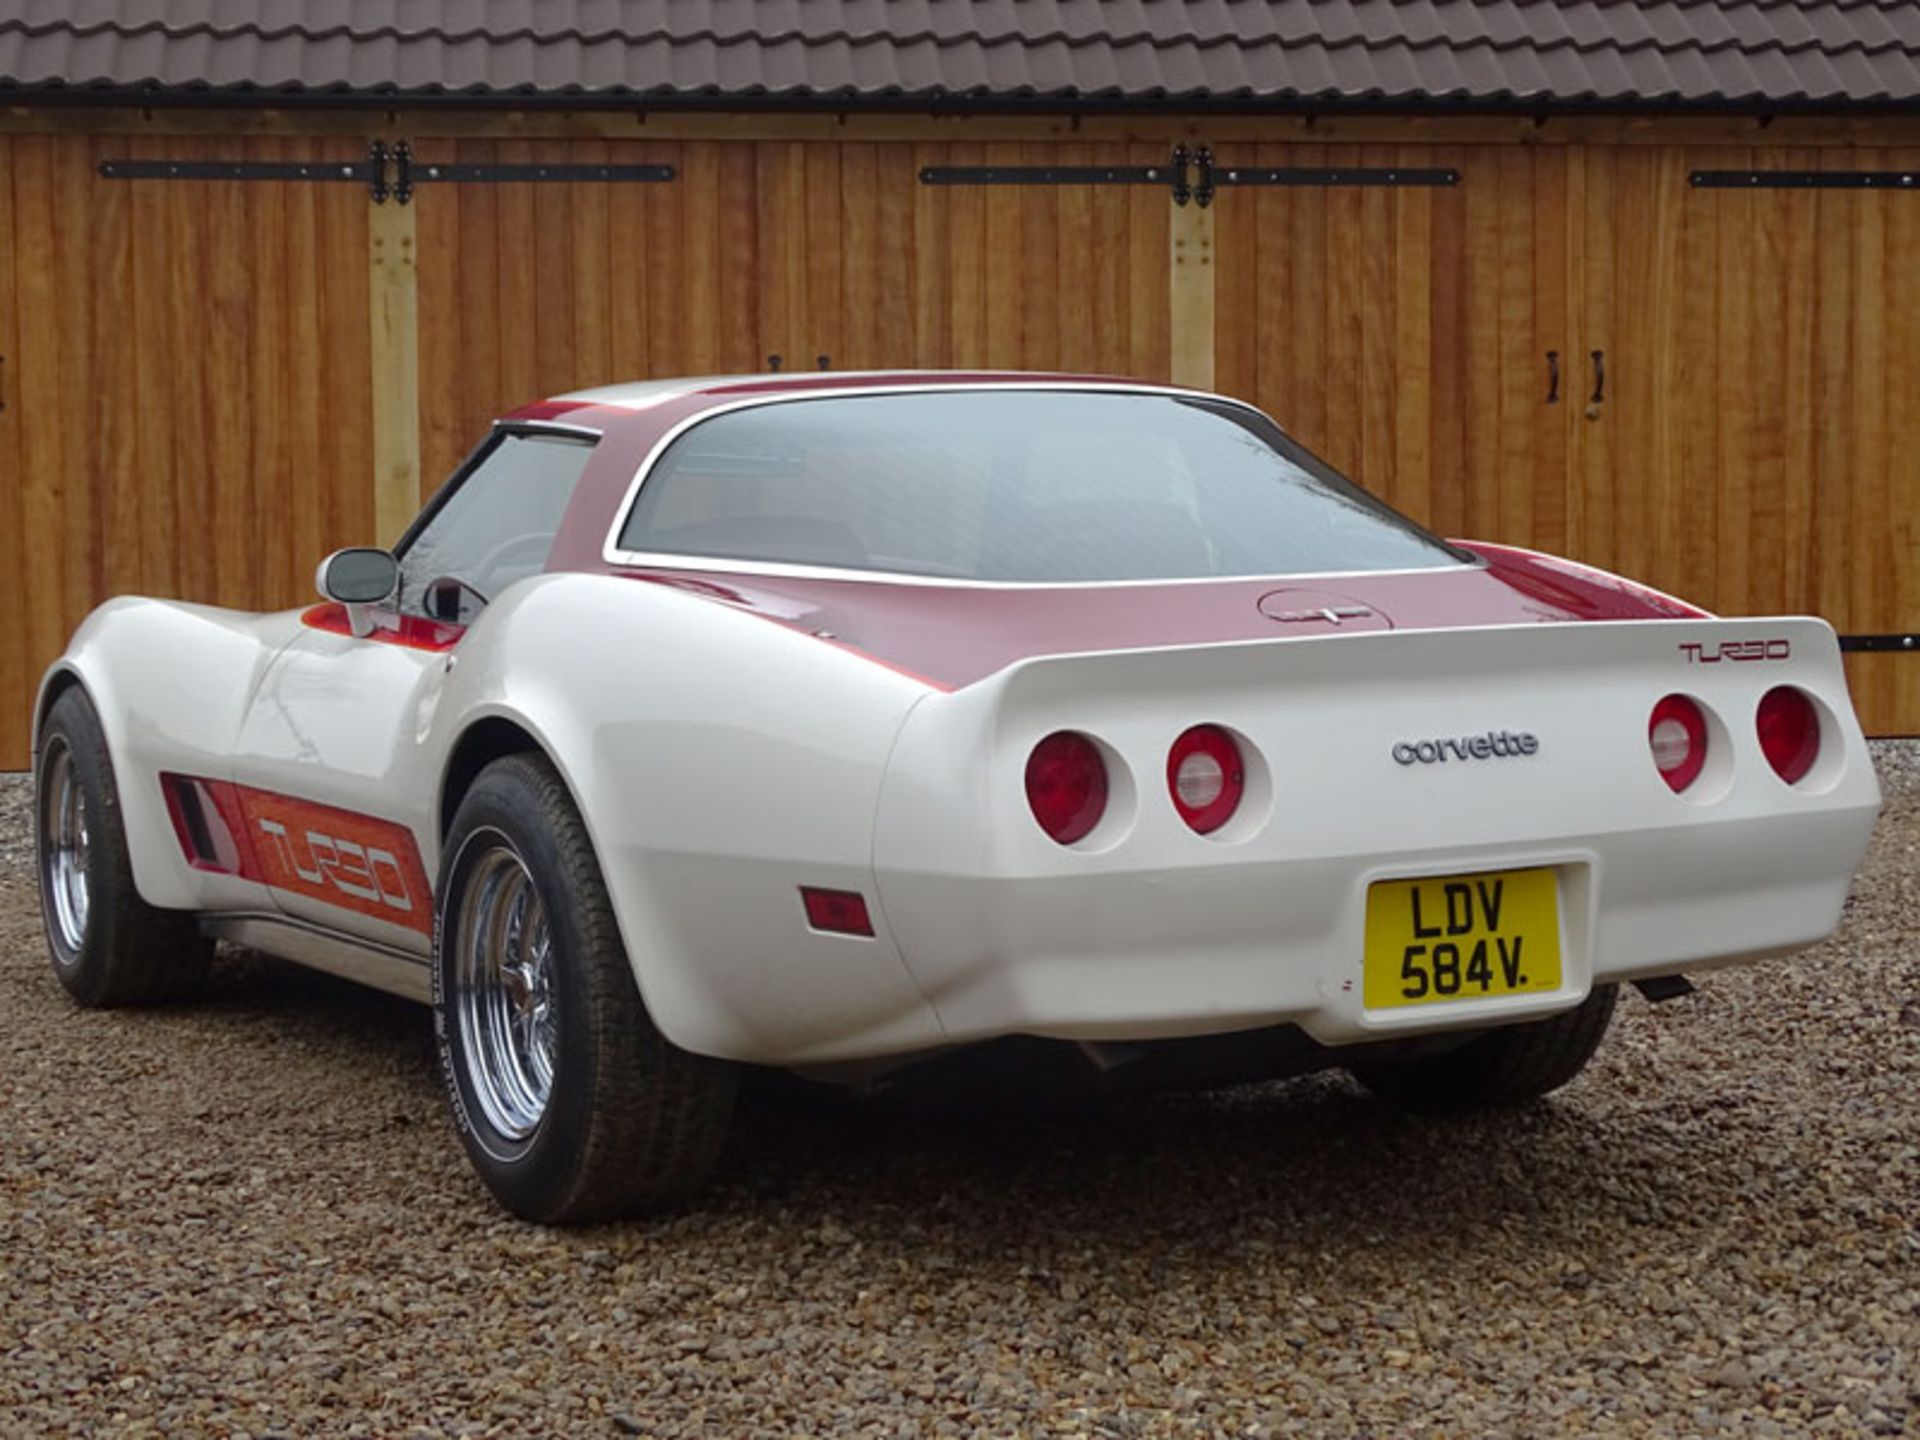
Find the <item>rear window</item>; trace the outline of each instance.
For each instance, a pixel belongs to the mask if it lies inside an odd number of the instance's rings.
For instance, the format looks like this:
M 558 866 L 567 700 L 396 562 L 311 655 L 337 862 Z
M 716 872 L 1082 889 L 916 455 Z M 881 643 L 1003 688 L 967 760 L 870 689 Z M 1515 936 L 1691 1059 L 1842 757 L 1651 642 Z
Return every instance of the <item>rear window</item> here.
M 1014 583 L 1096 582 L 1448 567 L 1463 563 L 1460 554 L 1368 495 L 1251 411 L 1226 403 L 1164 395 L 1067 391 L 968 390 L 785 401 L 726 412 L 691 428 L 669 447 L 646 478 L 618 540 L 622 551 L 819 566 Z

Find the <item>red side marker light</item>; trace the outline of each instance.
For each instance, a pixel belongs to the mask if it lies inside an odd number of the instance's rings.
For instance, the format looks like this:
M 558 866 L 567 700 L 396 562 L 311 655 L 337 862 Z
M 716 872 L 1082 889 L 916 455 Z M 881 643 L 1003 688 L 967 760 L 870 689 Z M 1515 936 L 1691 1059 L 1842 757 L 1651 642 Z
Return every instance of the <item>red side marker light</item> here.
M 1051 838 L 1062 845 L 1071 844 L 1092 832 L 1104 813 L 1108 797 L 1108 775 L 1097 746 L 1087 736 L 1062 730 L 1043 738 L 1030 754 L 1025 773 L 1025 789 L 1034 818 Z
M 809 925 L 819 931 L 872 938 L 874 931 L 865 899 L 860 893 L 810 887 L 799 887 Z
M 1649 722 L 1649 743 L 1655 765 L 1662 778 L 1675 793 L 1683 792 L 1698 778 L 1706 763 L 1708 734 L 1705 716 L 1697 704 L 1688 697 L 1678 694 L 1665 696 L 1654 707 Z
M 1775 773 L 1787 784 L 1796 783 L 1812 769 L 1820 754 L 1820 723 L 1814 704 L 1804 692 L 1794 687 L 1782 685 L 1769 690 L 1760 701 L 1757 714 L 1757 730 L 1762 750 Z

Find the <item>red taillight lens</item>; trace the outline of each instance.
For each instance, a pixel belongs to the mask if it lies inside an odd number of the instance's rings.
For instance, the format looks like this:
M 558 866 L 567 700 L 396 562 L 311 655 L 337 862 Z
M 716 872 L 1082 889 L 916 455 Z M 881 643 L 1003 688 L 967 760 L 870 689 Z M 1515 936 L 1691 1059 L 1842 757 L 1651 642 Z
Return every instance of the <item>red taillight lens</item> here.
M 1167 781 L 1173 802 L 1182 819 L 1197 833 L 1207 834 L 1220 828 L 1236 811 L 1245 789 L 1244 765 L 1238 746 L 1231 734 L 1217 725 L 1192 726 L 1174 742 L 1167 760 Z
M 1758 736 L 1765 757 L 1778 776 L 1789 785 L 1799 781 L 1813 768 L 1820 751 L 1820 726 L 1818 713 L 1811 699 L 1803 692 L 1791 686 L 1779 686 L 1767 692 L 1759 704 L 1757 715 Z
M 1025 786 L 1031 810 L 1043 830 L 1059 844 L 1071 844 L 1090 833 L 1104 814 L 1108 796 L 1108 775 L 1098 747 L 1084 735 L 1063 731 L 1046 736 L 1033 750 L 1026 765 Z
M 1655 764 L 1661 776 L 1675 793 L 1684 792 L 1699 776 L 1706 762 L 1708 738 L 1705 716 L 1697 704 L 1686 696 L 1670 695 L 1656 703 L 1649 722 L 1649 742 Z

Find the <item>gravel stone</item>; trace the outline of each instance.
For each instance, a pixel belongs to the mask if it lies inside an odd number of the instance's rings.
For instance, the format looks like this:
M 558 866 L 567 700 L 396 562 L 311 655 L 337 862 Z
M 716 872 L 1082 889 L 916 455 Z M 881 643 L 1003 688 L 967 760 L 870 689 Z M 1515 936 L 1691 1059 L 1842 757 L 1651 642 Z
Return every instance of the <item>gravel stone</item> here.
M 1589 1073 L 1549 1103 L 1504 1118 L 1412 1119 L 1366 1098 L 1343 1077 L 1064 1108 L 1003 1102 L 903 1113 L 774 1086 L 753 1095 L 717 1185 L 690 1214 L 575 1233 L 527 1228 L 497 1211 L 468 1171 L 438 1096 L 426 1011 L 254 956 L 227 956 L 201 1003 L 155 1012 L 87 1013 L 70 1005 L 48 970 L 35 900 L 25 779 L 0 784 L 0 1435 L 853 1437 L 1828 1436 L 1920 1435 L 1920 743 L 1876 743 L 1888 804 L 1839 937 L 1807 956 L 1701 978 L 1698 995 L 1656 1008 L 1629 999 Z

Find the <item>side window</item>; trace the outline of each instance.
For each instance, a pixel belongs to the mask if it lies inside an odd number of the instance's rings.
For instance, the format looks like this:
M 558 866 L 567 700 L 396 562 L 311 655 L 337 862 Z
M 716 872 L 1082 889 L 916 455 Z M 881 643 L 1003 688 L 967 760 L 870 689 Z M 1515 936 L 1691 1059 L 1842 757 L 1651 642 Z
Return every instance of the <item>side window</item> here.
M 504 433 L 458 484 L 399 556 L 402 573 L 400 603 L 403 612 L 427 614 L 425 591 L 436 580 L 452 577 L 467 586 L 462 610 L 469 616 L 478 605 L 492 600 L 514 582 L 543 570 L 569 500 L 592 450 L 593 441 L 568 437 Z

